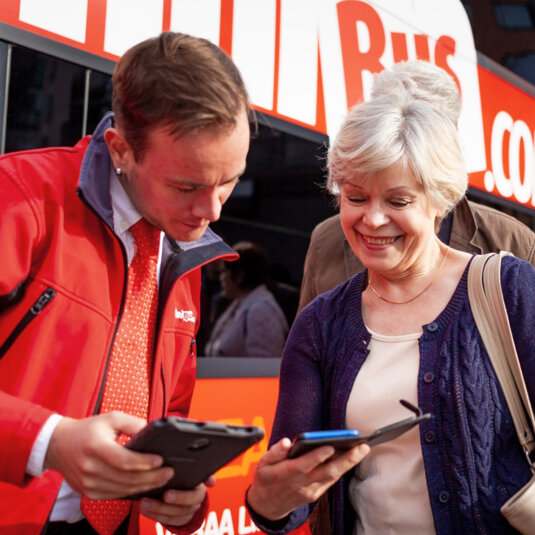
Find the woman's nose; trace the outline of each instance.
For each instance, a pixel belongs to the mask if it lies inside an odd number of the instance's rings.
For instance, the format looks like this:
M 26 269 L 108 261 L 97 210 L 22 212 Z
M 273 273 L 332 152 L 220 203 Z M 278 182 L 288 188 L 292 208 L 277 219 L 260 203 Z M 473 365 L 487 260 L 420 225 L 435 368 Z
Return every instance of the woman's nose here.
M 381 207 L 375 206 L 370 206 L 366 212 L 363 217 L 363 222 L 372 228 L 377 228 L 384 225 L 388 222 L 388 217 L 385 212 Z

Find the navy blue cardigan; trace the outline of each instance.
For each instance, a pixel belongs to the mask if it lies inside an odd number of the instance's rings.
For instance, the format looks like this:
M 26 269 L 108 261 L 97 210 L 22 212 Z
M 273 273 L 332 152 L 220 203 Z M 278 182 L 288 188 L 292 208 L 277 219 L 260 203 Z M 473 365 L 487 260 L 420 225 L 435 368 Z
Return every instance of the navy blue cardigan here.
M 420 360 L 418 379 L 418 403 L 424 412 L 431 412 L 436 417 L 420 425 L 420 436 L 430 501 L 437 535 L 466 534 L 502 534 L 517 533 L 499 512 L 500 506 L 530 479 L 530 470 L 519 444 L 504 396 L 474 322 L 467 295 L 467 269 L 448 305 L 433 322 L 423 326 L 423 334 L 419 340 Z M 285 348 L 281 365 L 280 392 L 271 443 L 307 430 L 344 428 L 347 402 L 356 376 L 367 356 L 370 336 L 363 323 L 361 312 L 361 296 L 367 272 L 361 272 L 333 290 L 319 296 L 303 310 L 294 323 Z M 502 284 L 512 329 L 531 399 L 535 399 L 535 270 L 529 263 L 507 256 L 502 263 Z M 350 535 L 353 531 L 356 515 L 346 496 L 350 472 L 329 491 L 333 535 Z M 251 512 L 254 522 L 267 533 L 285 534 L 305 522 L 314 505 L 299 508 L 281 522 L 271 523 Z

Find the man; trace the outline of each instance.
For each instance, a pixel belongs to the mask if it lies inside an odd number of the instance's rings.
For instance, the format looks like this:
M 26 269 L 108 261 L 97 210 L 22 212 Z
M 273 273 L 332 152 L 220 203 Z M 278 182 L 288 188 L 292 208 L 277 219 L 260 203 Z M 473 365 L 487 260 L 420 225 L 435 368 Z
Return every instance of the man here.
M 162 486 L 173 475 L 170 468 L 161 468 L 161 457 L 133 452 L 120 446 L 152 420 L 169 414 L 183 416 L 188 413 L 195 377 L 195 335 L 199 321 L 200 266 L 215 259 L 233 259 L 237 255 L 209 230 L 244 170 L 249 143 L 248 98 L 241 76 L 228 56 L 206 40 L 170 32 L 138 44 L 123 55 L 113 75 L 113 111 L 100 122 L 92 138 L 85 138 L 72 148 L 53 148 L 9 154 L 0 158 L 0 240 L 3 261 L 0 270 L 0 526 L 1 534 L 80 533 L 137 533 L 140 512 L 177 533 L 191 533 L 200 527 L 207 505 L 205 484 L 190 491 L 166 491 L 161 500 L 145 499 L 133 502 L 114 499 Z
M 463 251 L 481 253 L 504 250 L 509 251 L 535 265 L 535 234 L 527 226 L 510 216 L 486 206 L 463 199 L 452 213 L 443 221 L 438 236 L 452 247 Z M 333 288 L 365 268 L 353 253 L 343 233 L 338 214 L 318 224 L 313 231 L 305 261 L 299 306 L 300 310 L 318 295 Z M 396 64 L 378 74 L 372 89 L 371 98 L 387 94 L 396 86 L 403 86 L 415 99 L 423 99 L 435 105 L 448 115 L 453 122 L 457 124 L 461 107 L 460 96 L 455 82 L 444 70 L 424 61 L 410 61 Z

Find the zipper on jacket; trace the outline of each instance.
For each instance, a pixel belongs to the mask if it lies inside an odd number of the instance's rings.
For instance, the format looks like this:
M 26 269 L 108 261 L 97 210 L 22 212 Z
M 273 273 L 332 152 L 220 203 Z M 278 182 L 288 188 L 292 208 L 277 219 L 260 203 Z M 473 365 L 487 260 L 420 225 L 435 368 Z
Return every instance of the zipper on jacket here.
M 119 327 L 122 320 L 126 299 L 128 279 L 128 272 L 126 252 L 124 247 L 121 242 L 122 253 L 123 251 L 124 267 L 124 280 L 123 289 L 119 311 L 111 342 L 106 359 L 102 382 L 101 382 L 95 408 L 94 407 L 93 415 L 98 415 L 100 412 L 100 408 L 102 403 L 106 381 L 112 353 Z
M 128 264 L 126 251 L 124 245 L 118 236 L 116 236 L 112 227 L 94 207 L 89 201 L 80 187 L 77 188 L 77 193 L 82 201 L 93 214 L 107 227 L 118 242 L 120 246 L 123 258 L 124 274 L 124 279 L 123 290 L 121 298 L 121 302 L 119 307 L 118 316 L 107 355 L 104 369 L 103 378 L 99 387 L 99 391 L 95 407 L 93 411 L 93 415 L 98 415 L 100 411 L 100 407 L 102 402 L 106 380 L 112 352 L 120 322 L 121 322 L 125 304 L 128 280 Z
M 49 287 L 42 293 L 29 310 L 19 322 L 5 341 L 0 348 L 0 359 L 4 356 L 19 336 L 32 320 L 41 313 L 46 306 L 52 301 L 56 294 L 56 290 Z
M 166 389 L 165 378 L 163 370 L 163 366 L 161 366 L 160 369 L 160 373 L 162 385 L 162 394 L 163 404 L 162 409 L 161 416 L 163 419 L 166 415 L 167 411 L 167 393 Z
M 118 242 L 120 246 L 123 258 L 124 276 L 124 281 L 122 294 L 116 323 L 106 358 L 104 367 L 103 378 L 100 384 L 95 406 L 92 414 L 97 416 L 100 412 L 100 408 L 102 403 L 111 357 L 119 327 L 123 317 L 124 310 L 126 299 L 128 280 L 128 260 L 125 247 L 120 238 L 116 236 L 112 227 L 92 205 L 88 200 L 79 186 L 77 192 L 80 198 L 92 213 L 93 212 L 102 223 L 107 226 L 111 233 Z M 157 342 L 158 324 L 156 325 L 156 344 Z M 149 392 L 149 410 L 150 408 L 150 401 L 151 395 Z

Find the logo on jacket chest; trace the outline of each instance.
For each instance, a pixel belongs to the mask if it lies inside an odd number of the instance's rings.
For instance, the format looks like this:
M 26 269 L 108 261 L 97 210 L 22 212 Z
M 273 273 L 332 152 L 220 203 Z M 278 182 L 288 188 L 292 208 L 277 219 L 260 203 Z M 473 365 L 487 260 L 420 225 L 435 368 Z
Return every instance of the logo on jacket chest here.
M 195 323 L 196 318 L 193 314 L 193 311 L 189 310 L 179 310 L 175 308 L 175 319 L 178 319 L 188 323 L 188 322 Z

